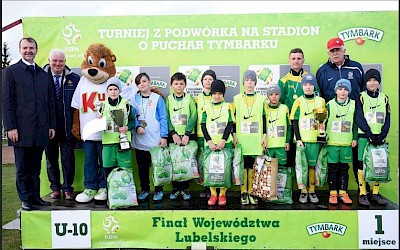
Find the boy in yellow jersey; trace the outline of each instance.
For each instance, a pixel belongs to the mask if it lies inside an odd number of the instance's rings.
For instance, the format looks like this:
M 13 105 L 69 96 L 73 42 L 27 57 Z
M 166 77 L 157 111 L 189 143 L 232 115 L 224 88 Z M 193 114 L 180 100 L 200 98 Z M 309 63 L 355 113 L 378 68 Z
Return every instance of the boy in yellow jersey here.
M 358 168 L 358 177 L 360 193 L 358 199 L 359 204 L 366 206 L 371 205 L 367 197 L 366 182 L 363 175 L 363 156 L 364 150 L 368 141 L 373 145 L 380 145 L 384 143 L 390 128 L 390 108 L 387 95 L 379 91 L 379 86 L 381 82 L 381 74 L 375 69 L 369 69 L 364 76 L 364 81 L 366 85 L 366 90 L 360 93 L 360 97 L 356 99 L 356 122 L 359 128 L 359 137 L 358 142 L 359 146 L 358 150 L 358 159 L 359 163 Z M 379 183 L 375 182 L 372 190 L 372 194 L 370 198 L 371 201 L 380 205 L 384 205 L 388 202 L 379 194 Z
M 224 102 L 224 96 L 226 87 L 222 80 L 214 80 L 211 86 L 212 104 L 206 106 L 202 114 L 201 128 L 204 135 L 204 138 L 207 143 L 204 147 L 209 147 L 211 151 L 220 150 L 224 148 L 232 150 L 232 138 L 231 133 L 233 126 L 232 116 L 229 103 Z M 220 188 L 219 196 L 217 196 L 217 188 L 213 187 L 210 187 L 211 192 L 211 196 L 208 201 L 208 205 L 212 206 L 216 204 L 217 200 L 219 205 L 222 206 L 226 205 L 226 195 L 227 188 Z
M 174 93 L 168 96 L 166 103 L 167 114 L 168 118 L 169 142 L 178 145 L 186 145 L 191 140 L 195 140 L 195 128 L 197 124 L 197 113 L 196 104 L 194 98 L 184 92 L 186 85 L 186 78 L 184 74 L 177 72 L 171 78 L 171 87 Z M 184 200 L 191 200 L 191 195 L 189 192 L 189 181 L 172 181 L 173 189 L 170 195 L 170 200 L 176 200 L 181 193 Z
M 107 181 L 108 176 L 114 168 L 121 167 L 121 168 L 130 169 L 132 168 L 130 144 L 131 140 L 131 131 L 135 126 L 135 109 L 130 104 L 128 100 L 120 96 L 121 90 L 121 82 L 117 79 L 114 78 L 108 82 L 107 93 L 109 97 L 102 104 L 98 112 L 107 120 L 107 129 L 102 132 L 102 142 L 103 146 L 102 151 L 102 157 L 105 176 L 105 180 Z M 123 150 L 120 149 L 120 141 L 121 135 L 125 135 L 129 143 L 128 148 Z M 107 199 L 107 190 L 103 190 L 104 199 Z M 115 121 L 120 119 L 122 117 L 122 126 Z
M 252 191 L 253 177 L 253 166 L 255 158 L 256 157 L 263 154 L 264 149 L 266 146 L 266 98 L 262 95 L 255 92 L 257 77 L 255 72 L 251 70 L 247 70 L 243 76 L 244 92 L 235 96 L 233 101 L 232 108 L 235 118 L 235 125 L 233 128 L 235 145 L 239 142 L 242 146 L 242 151 L 244 158 L 244 182 L 241 186 L 241 204 L 243 205 L 252 204 L 258 204 L 258 199 L 254 196 L 247 194 Z
M 297 142 L 297 147 L 305 147 L 305 151 L 308 164 L 308 183 L 307 188 L 301 189 L 301 193 L 299 199 L 299 203 L 307 203 L 309 197 L 311 203 L 318 203 L 319 201 L 315 191 L 315 167 L 319 150 L 319 145 L 317 142 L 317 138 L 319 133 L 318 124 L 314 118 L 313 109 L 325 107 L 325 101 L 322 97 L 316 96 L 315 88 L 317 84 L 315 77 L 311 74 L 307 74 L 302 77 L 301 82 L 304 94 L 294 101 L 290 116 L 294 130 L 295 136 Z
M 328 118 L 326 122 L 327 126 L 326 132 L 327 134 L 327 143 L 326 147 L 327 151 L 328 173 L 328 182 L 330 193 L 329 200 L 329 204 L 335 205 L 338 204 L 338 200 L 342 201 L 344 204 L 351 205 L 352 201 L 347 192 L 349 175 L 348 173 L 349 167 L 348 163 L 352 163 L 352 147 L 357 146 L 357 127 L 355 123 L 355 101 L 348 98 L 351 91 L 351 84 L 349 80 L 345 79 L 339 79 L 336 83 L 334 89 L 336 97 L 327 103 L 328 114 Z
M 211 104 L 211 85 L 214 80 L 216 80 L 216 75 L 214 71 L 212 70 L 206 70 L 203 74 L 201 78 L 201 82 L 203 87 L 203 92 L 198 95 L 197 100 L 197 110 L 198 114 L 197 127 L 198 154 L 198 157 L 201 157 L 204 146 L 204 136 L 201 128 L 202 116 L 205 106 Z M 201 198 L 210 197 L 211 193 L 210 194 L 210 189 L 208 187 L 204 187 L 203 191 L 200 193 L 199 197 Z
M 273 85 L 268 88 L 267 93 L 269 101 L 268 108 L 266 113 L 267 135 L 268 137 L 267 142 L 267 146 L 270 156 L 278 159 L 278 166 L 286 166 L 287 162 L 287 152 L 290 148 L 291 130 L 291 124 L 289 118 L 289 110 L 287 106 L 279 102 L 281 93 L 280 87 L 277 85 Z

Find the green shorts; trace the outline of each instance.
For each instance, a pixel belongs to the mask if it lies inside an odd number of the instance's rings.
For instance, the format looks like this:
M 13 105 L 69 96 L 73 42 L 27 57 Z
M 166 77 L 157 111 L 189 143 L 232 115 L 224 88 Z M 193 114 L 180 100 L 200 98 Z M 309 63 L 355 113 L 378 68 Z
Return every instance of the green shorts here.
M 327 153 L 327 162 L 330 163 L 351 163 L 352 161 L 352 150 L 351 146 L 330 146 L 326 145 Z
M 283 166 L 287 164 L 287 153 L 283 147 L 278 147 L 280 148 L 268 148 L 268 151 L 271 157 L 273 158 L 277 158 L 278 160 L 278 164 L 279 166 Z
M 316 163 L 320 149 L 320 147 L 319 143 L 305 142 L 303 142 L 303 143 L 305 147 L 305 152 L 308 163 L 309 164 L 307 165 L 312 167 L 316 165 Z
M 130 149 L 125 151 L 119 152 L 119 145 L 117 144 L 103 144 L 102 155 L 103 163 L 103 167 L 107 168 L 108 167 L 114 167 L 118 166 L 124 168 L 131 168 L 132 166 L 132 160 L 131 151 Z
M 359 138 L 358 141 L 358 159 L 359 161 L 363 161 L 364 151 L 366 146 L 368 142 L 368 139 L 366 138 Z

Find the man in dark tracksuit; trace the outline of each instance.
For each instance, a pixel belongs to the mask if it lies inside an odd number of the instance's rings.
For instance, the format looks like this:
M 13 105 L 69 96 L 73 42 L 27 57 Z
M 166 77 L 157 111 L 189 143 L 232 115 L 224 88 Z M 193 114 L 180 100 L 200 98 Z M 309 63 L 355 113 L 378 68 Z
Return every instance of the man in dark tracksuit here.
M 55 138 L 51 140 L 45 150 L 47 159 L 47 172 L 52 192 L 50 196 L 53 199 L 59 199 L 61 188 L 66 200 L 74 200 L 72 186 L 75 174 L 75 154 L 74 154 L 76 139 L 71 132 L 73 120 L 73 109 L 71 103 L 74 92 L 80 79 L 79 75 L 73 72 L 65 65 L 66 57 L 64 51 L 57 49 L 52 49 L 48 57 L 49 64 L 44 66 L 44 71 L 48 73 L 55 90 L 53 94 L 55 100 L 56 118 L 56 134 Z M 61 161 L 63 177 L 64 182 L 62 186 L 60 181 L 59 152 L 61 152 Z
M 325 99 L 326 103 L 335 98 L 335 93 L 334 89 L 336 82 L 340 79 L 346 79 L 350 81 L 351 85 L 351 91 L 349 95 L 349 99 L 355 100 L 358 98 L 361 91 L 365 90 L 365 85 L 363 81 L 364 72 L 361 64 L 350 59 L 348 55 L 345 55 L 346 49 L 343 41 L 339 38 L 331 38 L 327 44 L 327 49 L 329 57 L 328 61 L 319 68 L 316 74 L 317 82 L 318 83 L 321 95 Z M 353 148 L 353 170 L 356 181 L 358 185 L 357 171 L 358 173 L 358 146 Z
M 27 210 L 32 210 L 32 205 L 42 205 L 51 206 L 50 202 L 45 201 L 40 198 L 40 172 L 42 155 L 45 147 L 55 135 L 55 108 L 52 84 L 47 74 L 39 66 L 34 63 L 34 59 L 37 53 L 37 43 L 33 38 L 29 37 L 20 39 L 19 50 L 22 58 L 19 62 L 4 69 L 2 83 L 2 93 L 3 115 L 4 127 L 7 132 L 9 146 L 14 146 L 14 150 L 16 170 L 16 179 L 17 189 L 19 197 L 22 202 L 22 209 Z

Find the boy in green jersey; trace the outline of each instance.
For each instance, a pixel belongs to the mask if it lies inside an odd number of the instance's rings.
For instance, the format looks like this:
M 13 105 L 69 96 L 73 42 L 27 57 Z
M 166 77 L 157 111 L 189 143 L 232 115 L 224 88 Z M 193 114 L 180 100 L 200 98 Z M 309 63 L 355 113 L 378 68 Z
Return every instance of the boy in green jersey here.
M 103 146 L 102 153 L 102 158 L 106 182 L 108 176 L 114 168 L 119 167 L 128 169 L 132 169 L 130 144 L 131 140 L 131 131 L 135 126 L 135 109 L 130 104 L 129 100 L 125 99 L 120 96 L 121 90 L 121 82 L 116 78 L 109 81 L 107 88 L 108 99 L 102 103 L 99 112 L 107 121 L 107 126 L 106 130 L 102 132 L 102 142 Z M 127 141 L 129 141 L 127 149 L 121 150 L 120 145 L 121 139 L 124 135 Z M 107 199 L 107 191 L 103 190 L 104 197 Z
M 266 98 L 262 95 L 254 91 L 257 80 L 257 74 L 252 70 L 247 70 L 243 76 L 244 92 L 235 96 L 232 105 L 232 109 L 235 116 L 235 126 L 233 127 L 234 135 L 234 141 L 235 145 L 239 142 L 242 146 L 242 151 L 244 158 L 244 183 L 240 186 L 241 192 L 241 204 L 246 205 L 250 203 L 254 205 L 259 203 L 256 197 L 248 194 L 252 190 L 253 182 L 253 168 L 255 157 L 262 155 L 266 145 Z
M 266 113 L 267 139 L 267 146 L 270 156 L 278 159 L 278 165 L 281 167 L 286 166 L 287 162 L 287 152 L 290 148 L 291 130 L 291 124 L 289 118 L 289 110 L 287 106 L 279 102 L 281 93 L 281 91 L 278 85 L 272 85 L 267 89 L 267 93 L 269 101 L 268 108 Z
M 366 85 L 366 91 L 361 92 L 360 96 L 356 101 L 356 122 L 359 129 L 359 137 L 358 142 L 359 146 L 358 150 L 358 176 L 360 193 L 358 199 L 359 204 L 366 206 L 371 205 L 367 198 L 366 181 L 364 180 L 363 169 L 363 156 L 364 150 L 368 141 L 374 146 L 385 144 L 385 140 L 390 128 L 390 108 L 387 95 L 379 91 L 379 86 L 381 82 L 381 76 L 378 70 L 374 69 L 369 69 L 364 76 L 364 81 Z M 375 182 L 372 190 L 372 194 L 370 198 L 371 201 L 379 205 L 384 205 L 388 202 L 379 194 L 379 183 Z
M 214 80 L 216 80 L 216 75 L 214 71 L 212 70 L 206 70 L 203 74 L 201 78 L 201 82 L 203 87 L 203 92 L 199 94 L 196 100 L 197 100 L 197 110 L 198 114 L 197 127 L 198 154 L 198 158 L 202 156 L 203 149 L 205 145 L 204 144 L 204 136 L 201 128 L 202 116 L 205 106 L 211 104 L 211 85 Z M 201 198 L 210 197 L 211 193 L 210 194 L 210 189 L 208 187 L 204 187 L 203 191 L 200 193 L 199 197 Z
M 166 103 L 167 115 L 168 117 L 169 143 L 185 146 L 191 140 L 195 140 L 195 130 L 197 123 L 197 113 L 196 104 L 194 98 L 184 92 L 186 85 L 186 78 L 184 74 L 177 72 L 171 78 L 171 87 L 174 93 L 168 96 Z M 181 193 L 184 200 L 191 200 L 191 195 L 189 192 L 189 181 L 172 181 L 173 189 L 170 195 L 170 200 L 176 200 Z
M 330 193 L 329 200 L 329 204 L 335 205 L 338 204 L 338 200 L 342 201 L 344 204 L 351 205 L 352 201 L 347 192 L 349 175 L 348 173 L 349 167 L 348 163 L 352 163 L 352 148 L 357 146 L 357 127 L 355 123 L 355 101 L 348 98 L 351 91 L 351 84 L 349 80 L 345 79 L 340 79 L 336 82 L 334 90 L 337 97 L 327 102 L 328 118 L 326 122 L 327 143 L 326 147 L 327 151 L 328 175 L 328 182 Z
M 317 142 L 317 138 L 319 133 L 318 124 L 314 118 L 313 109 L 318 108 L 325 108 L 325 100 L 322 98 L 316 95 L 315 87 L 317 83 L 314 76 L 311 74 L 307 74 L 302 77 L 301 82 L 304 94 L 295 100 L 291 111 L 290 118 L 292 122 L 297 143 L 296 147 L 305 147 L 305 152 L 308 164 L 308 184 L 306 188 L 302 188 L 299 199 L 300 203 L 307 203 L 309 197 L 311 203 L 318 203 L 319 201 L 315 191 L 315 167 L 319 150 L 319 145 Z
M 224 148 L 232 150 L 232 139 L 231 132 L 233 128 L 233 124 L 230 106 L 228 103 L 224 102 L 224 96 L 226 87 L 222 80 L 214 80 L 211 86 L 212 104 L 206 106 L 202 114 L 201 128 L 204 135 L 204 138 L 207 143 L 204 147 L 209 147 L 211 151 L 220 150 Z M 211 192 L 211 196 L 208 201 L 208 205 L 212 206 L 216 204 L 217 200 L 219 205 L 222 206 L 226 205 L 226 195 L 227 187 L 221 187 L 220 190 L 219 196 L 217 196 L 217 187 L 210 187 Z

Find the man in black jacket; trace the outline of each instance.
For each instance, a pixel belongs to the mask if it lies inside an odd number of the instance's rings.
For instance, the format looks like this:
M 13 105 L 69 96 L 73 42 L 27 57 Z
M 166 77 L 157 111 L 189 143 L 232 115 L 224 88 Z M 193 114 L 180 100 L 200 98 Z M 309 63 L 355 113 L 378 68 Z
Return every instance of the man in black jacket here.
M 60 191 L 63 190 L 65 200 L 74 200 L 72 186 L 75 174 L 75 156 L 74 152 L 76 141 L 75 137 L 71 134 L 73 115 L 73 109 L 71 103 L 74 92 L 80 79 L 79 75 L 71 71 L 66 65 L 66 56 L 63 50 L 58 49 L 54 49 L 50 51 L 48 59 L 49 64 L 44 66 L 44 71 L 47 72 L 54 86 L 54 95 L 56 114 L 56 134 L 55 138 L 51 139 L 45 150 L 47 159 L 47 172 L 52 192 L 50 196 L 53 199 L 59 199 L 61 195 Z M 61 163 L 64 183 L 61 185 L 60 177 L 59 158 L 59 152 L 61 152 Z
M 50 202 L 45 201 L 40 198 L 40 172 L 42 155 L 45 147 L 55 135 L 55 106 L 53 93 L 54 89 L 48 76 L 34 61 L 38 49 L 36 41 L 33 38 L 29 37 L 20 39 L 19 50 L 22 58 L 19 62 L 4 69 L 2 83 L 2 93 L 3 115 L 4 127 L 7 132 L 9 145 L 14 147 L 17 189 L 19 197 L 22 202 L 22 209 L 27 210 L 32 210 L 32 205 L 42 205 L 51 206 Z

